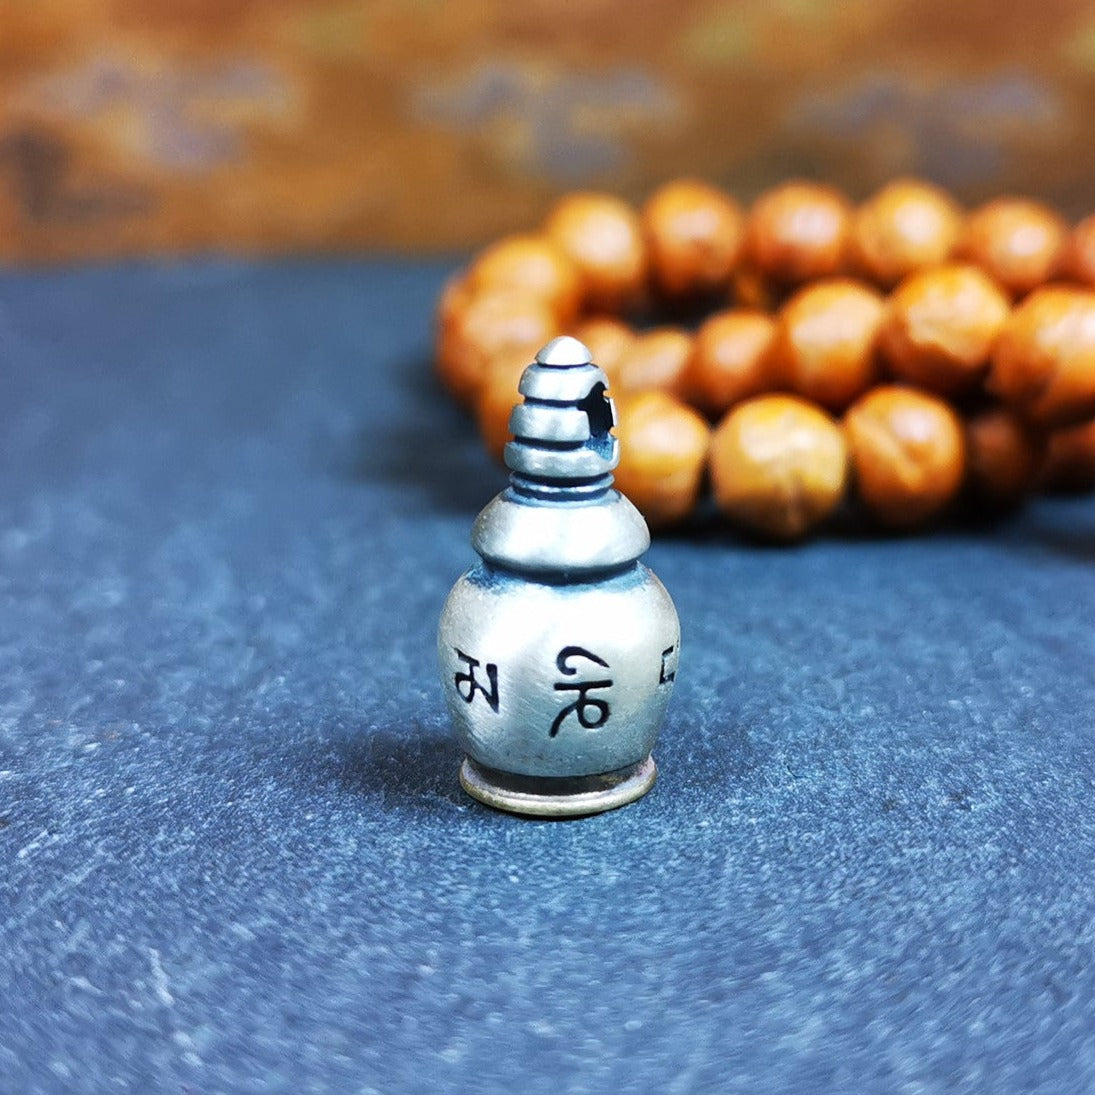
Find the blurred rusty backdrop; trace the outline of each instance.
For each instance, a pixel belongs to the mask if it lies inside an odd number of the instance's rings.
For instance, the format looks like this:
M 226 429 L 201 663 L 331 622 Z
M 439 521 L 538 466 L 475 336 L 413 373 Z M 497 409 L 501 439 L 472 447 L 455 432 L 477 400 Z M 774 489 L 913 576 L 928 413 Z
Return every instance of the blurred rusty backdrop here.
M 1055 202 L 1072 216 L 1095 209 L 1095 8 L 1084 0 L 962 0 L 684 0 L 640 4 L 623 0 L 117 0 L 0 0 L 0 259 L 11 262 L 211 249 L 254 250 L 459 249 L 537 221 L 558 193 L 578 186 L 608 188 L 638 200 L 661 180 L 683 173 L 707 176 L 746 200 L 773 181 L 797 174 L 832 181 L 859 198 L 895 173 L 922 173 L 971 202 L 1002 191 L 1020 191 Z

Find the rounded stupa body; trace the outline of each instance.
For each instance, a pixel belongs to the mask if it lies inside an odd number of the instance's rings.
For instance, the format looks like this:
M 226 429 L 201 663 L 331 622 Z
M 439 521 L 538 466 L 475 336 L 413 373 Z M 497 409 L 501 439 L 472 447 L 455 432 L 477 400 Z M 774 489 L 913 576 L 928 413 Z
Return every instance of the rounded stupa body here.
M 656 773 L 651 754 L 675 679 L 680 639 L 677 615 L 667 591 L 638 558 L 650 544 L 642 515 L 611 484 L 620 444 L 610 431 L 616 420 L 604 373 L 591 362 L 588 348 L 573 338 L 559 338 L 544 347 L 522 377 L 510 427 L 513 438 L 504 451 L 512 483 L 481 512 L 473 527 L 472 544 L 482 559 L 458 580 L 442 611 L 438 639 L 442 683 L 458 739 L 466 754 L 460 778 L 469 794 L 496 807 L 544 817 L 598 812 L 634 800 L 651 787 Z

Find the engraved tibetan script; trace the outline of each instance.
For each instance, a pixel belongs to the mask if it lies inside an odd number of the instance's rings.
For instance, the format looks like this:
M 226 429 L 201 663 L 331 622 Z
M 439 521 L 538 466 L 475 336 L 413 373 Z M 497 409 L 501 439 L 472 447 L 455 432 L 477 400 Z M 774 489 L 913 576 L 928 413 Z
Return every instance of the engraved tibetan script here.
M 467 666 L 467 672 L 459 672 L 454 675 L 454 684 L 461 698 L 470 706 L 477 693 L 481 693 L 488 705 L 496 714 L 499 710 L 498 669 L 496 663 L 488 663 L 483 667 L 489 688 L 484 686 L 477 673 L 482 664 L 479 660 L 468 655 L 454 647 L 457 658 Z
M 675 644 L 663 650 L 661 656 L 661 666 L 658 685 L 674 682 L 676 674 L 676 669 L 675 664 L 671 670 L 669 666 L 669 658 L 675 652 L 676 646 Z
M 556 682 L 553 689 L 558 692 L 572 692 L 577 694 L 574 701 L 559 711 L 551 725 L 549 736 L 556 737 L 569 714 L 575 714 L 580 725 L 586 729 L 597 729 L 603 726 L 610 716 L 610 704 L 606 699 L 590 696 L 591 692 L 612 687 L 613 681 L 609 678 L 593 680 Z M 566 646 L 556 656 L 556 666 L 565 676 L 578 676 L 579 668 L 571 663 L 575 660 L 583 660 L 605 669 L 609 668 L 608 663 L 593 653 L 579 646 Z

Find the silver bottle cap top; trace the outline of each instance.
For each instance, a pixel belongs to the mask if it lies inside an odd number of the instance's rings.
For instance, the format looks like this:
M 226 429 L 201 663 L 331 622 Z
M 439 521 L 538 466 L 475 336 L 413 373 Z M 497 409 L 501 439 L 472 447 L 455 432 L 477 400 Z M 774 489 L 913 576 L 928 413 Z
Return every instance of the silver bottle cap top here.
M 541 487 L 562 486 L 569 482 L 593 486 L 593 481 L 609 475 L 618 463 L 618 440 L 609 433 L 616 423 L 615 408 L 606 395 L 608 381 L 604 373 L 594 364 L 589 349 L 576 338 L 565 336 L 554 339 L 542 348 L 521 379 L 518 390 L 525 400 L 514 408 L 509 424 L 514 440 L 505 447 L 505 462 L 518 478 L 515 484 L 520 490 L 521 480 L 543 481 Z M 604 490 L 609 481 L 598 484 Z
M 635 561 L 650 545 L 650 534 L 638 510 L 612 486 L 612 470 L 618 464 L 620 443 L 610 432 L 616 424 L 616 409 L 607 394 L 608 378 L 594 363 L 589 348 L 575 338 L 561 337 L 548 342 L 525 371 L 517 391 L 525 398 L 510 415 L 510 431 L 515 439 L 505 446 L 505 462 L 512 472 L 510 488 L 499 495 L 479 515 L 472 530 L 472 546 L 487 561 L 565 581 L 573 575 L 624 566 Z

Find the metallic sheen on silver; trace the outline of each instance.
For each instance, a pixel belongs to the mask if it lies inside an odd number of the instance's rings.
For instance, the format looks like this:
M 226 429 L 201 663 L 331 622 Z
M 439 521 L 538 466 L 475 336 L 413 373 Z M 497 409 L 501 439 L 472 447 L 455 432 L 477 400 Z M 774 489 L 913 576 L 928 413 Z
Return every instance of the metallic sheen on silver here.
M 457 737 L 467 755 L 460 772 L 464 790 L 486 804 L 512 812 L 547 817 L 591 815 L 641 798 L 654 782 L 656 771 L 651 755 L 675 679 L 680 640 L 678 616 L 667 591 L 638 558 L 650 545 L 649 533 L 641 514 L 611 486 L 620 443 L 610 432 L 616 420 L 605 377 L 582 342 L 565 336 L 547 344 L 524 373 L 518 389 L 525 401 L 513 410 L 505 459 L 512 473 L 510 486 L 487 505 L 474 524 L 471 543 L 482 559 L 457 581 L 443 609 L 437 634 L 441 680 Z

